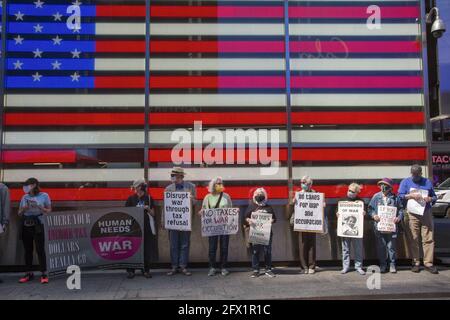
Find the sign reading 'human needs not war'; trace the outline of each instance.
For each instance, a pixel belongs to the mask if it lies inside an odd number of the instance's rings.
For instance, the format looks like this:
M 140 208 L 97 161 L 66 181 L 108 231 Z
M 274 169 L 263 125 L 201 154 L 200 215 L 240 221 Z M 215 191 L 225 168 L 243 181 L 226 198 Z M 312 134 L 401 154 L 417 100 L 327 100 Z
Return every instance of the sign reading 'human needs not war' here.
M 169 230 L 191 231 L 191 196 L 189 192 L 173 192 L 165 191 L 164 194 L 164 201 L 165 223 L 165 228 Z

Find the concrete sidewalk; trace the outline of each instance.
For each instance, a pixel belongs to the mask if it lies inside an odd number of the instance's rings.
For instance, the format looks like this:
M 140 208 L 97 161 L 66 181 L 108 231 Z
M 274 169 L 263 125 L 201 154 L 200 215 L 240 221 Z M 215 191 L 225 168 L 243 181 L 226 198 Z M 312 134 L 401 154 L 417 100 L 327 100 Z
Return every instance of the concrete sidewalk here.
M 296 268 L 276 268 L 277 277 L 271 278 L 264 276 L 254 279 L 250 278 L 249 269 L 238 268 L 230 269 L 232 273 L 226 277 L 218 276 L 208 278 L 206 269 L 193 269 L 193 274 L 190 278 L 179 274 L 172 277 L 165 276 L 165 270 L 153 270 L 153 279 L 146 279 L 138 273 L 134 279 L 126 279 L 125 272 L 115 271 L 99 271 L 83 272 L 81 278 L 81 290 L 68 290 L 66 286 L 66 278 L 51 279 L 49 285 L 41 285 L 36 277 L 33 282 L 19 285 L 18 280 L 22 274 L 0 274 L 4 283 L 0 284 L 0 299 L 85 299 L 89 300 L 98 299 L 234 299 L 302 299 L 306 298 L 327 299 L 450 299 L 450 268 L 441 266 L 439 275 L 433 275 L 424 271 L 418 274 L 413 273 L 407 268 L 401 268 L 397 274 L 381 274 L 381 290 L 369 290 L 366 285 L 369 275 L 363 276 L 353 272 L 341 276 L 338 268 L 330 268 L 322 269 L 314 275 L 300 275 Z

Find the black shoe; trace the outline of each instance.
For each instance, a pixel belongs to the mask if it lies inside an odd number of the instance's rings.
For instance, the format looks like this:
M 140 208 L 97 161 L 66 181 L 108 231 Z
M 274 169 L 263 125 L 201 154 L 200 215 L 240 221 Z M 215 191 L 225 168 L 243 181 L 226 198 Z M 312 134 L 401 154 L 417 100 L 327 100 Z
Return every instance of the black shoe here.
M 420 266 L 418 265 L 414 265 L 413 267 L 412 265 L 411 271 L 415 273 L 419 273 L 420 271 Z
M 436 267 L 434 266 L 427 267 L 425 266 L 424 270 L 430 272 L 432 274 L 439 274 L 439 273 Z
M 135 272 L 133 271 L 128 271 L 127 278 L 129 279 L 133 279 L 135 276 Z
M 143 272 L 143 276 L 148 279 L 151 278 L 152 278 L 152 277 L 151 273 L 147 271 L 148 272 Z

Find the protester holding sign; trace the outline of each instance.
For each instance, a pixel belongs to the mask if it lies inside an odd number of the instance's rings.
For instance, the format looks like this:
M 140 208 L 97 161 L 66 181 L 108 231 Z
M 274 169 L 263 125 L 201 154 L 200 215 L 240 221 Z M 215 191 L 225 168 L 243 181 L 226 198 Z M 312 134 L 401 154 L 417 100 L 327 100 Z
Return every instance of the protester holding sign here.
M 154 201 L 147 192 L 148 186 L 144 178 L 133 181 L 132 188 L 134 192 L 127 200 L 125 206 L 128 207 L 140 207 L 144 209 L 144 236 L 143 234 L 144 242 L 144 264 L 143 275 L 147 278 L 151 278 L 150 270 L 151 252 L 152 244 L 157 241 L 155 237 L 156 235 L 155 220 Z M 135 270 L 131 268 L 127 269 L 129 279 L 134 278 L 135 274 Z
M 300 203 L 309 204 L 313 204 L 314 208 L 318 209 L 319 219 L 315 219 L 321 223 L 320 226 L 316 225 L 314 219 L 302 219 L 312 223 L 304 223 L 301 227 L 303 231 L 300 232 L 298 237 L 300 262 L 302 268 L 301 273 L 308 274 L 314 274 L 316 265 L 316 234 L 313 232 L 323 232 L 324 228 L 324 214 L 323 210 L 325 206 L 325 202 L 323 199 L 323 195 L 317 194 L 319 198 L 320 203 L 317 203 L 316 199 L 304 199 L 300 201 L 296 195 L 294 202 L 294 211 L 291 217 L 291 224 L 294 225 L 294 230 L 296 230 L 295 213 Z M 301 178 L 301 190 L 299 196 L 303 197 L 305 193 L 316 194 L 316 193 L 312 188 L 313 181 L 308 175 Z M 314 209 L 310 209 L 309 206 L 307 208 L 309 212 L 313 213 Z M 319 204 L 316 208 L 315 204 Z M 308 232 L 304 230 L 308 228 Z
M 407 213 L 405 218 L 406 230 L 409 241 L 410 253 L 412 257 L 412 272 L 420 272 L 420 250 L 419 252 L 420 241 L 422 241 L 423 255 L 423 261 L 425 270 L 433 274 L 438 274 L 438 269 L 433 265 L 434 248 L 433 225 L 432 205 L 437 201 L 437 197 L 433 188 L 432 182 L 428 179 L 422 177 L 422 167 L 416 164 L 411 167 L 411 176 L 401 181 L 398 193 L 404 204 Z
M 35 178 L 28 178 L 23 185 L 23 190 L 25 194 L 22 198 L 20 202 L 18 214 L 22 219 L 22 237 L 25 253 L 25 261 L 27 273 L 18 281 L 21 283 L 25 283 L 33 279 L 34 275 L 32 271 L 33 265 L 33 256 L 34 246 L 36 246 L 39 264 L 39 269 L 42 274 L 40 281 L 43 284 L 48 283 L 45 248 L 45 238 L 43 222 L 43 215 L 51 213 L 51 201 L 47 193 L 41 192 L 39 186 L 39 181 Z
M 10 213 L 10 195 L 8 187 L 4 184 L 0 182 L 0 234 L 1 234 L 5 233 L 9 223 Z M 2 281 L 0 278 L 0 283 L 2 283 Z
M 396 241 L 398 229 L 397 224 L 401 222 L 403 218 L 403 205 L 401 199 L 394 194 L 393 189 L 393 181 L 388 178 L 384 178 L 376 184 L 380 187 L 381 191 L 375 194 L 370 201 L 368 208 L 368 214 L 374 221 L 374 230 L 377 242 L 377 251 L 380 264 L 380 269 L 382 273 L 387 272 L 386 250 L 388 255 L 390 264 L 389 272 L 396 273 Z
M 263 217 L 269 215 L 270 230 L 268 236 L 268 244 L 259 244 L 252 240 L 251 231 L 250 229 L 250 237 L 249 242 L 251 243 L 252 259 L 252 267 L 253 271 L 251 275 L 252 279 L 260 276 L 260 253 L 263 252 L 266 266 L 265 274 L 270 277 L 276 277 L 272 270 L 272 257 L 271 253 L 272 247 L 273 232 L 271 225 L 276 222 L 275 212 L 271 206 L 267 204 L 268 196 L 266 190 L 263 188 L 258 188 L 253 192 L 252 202 L 247 209 L 245 216 L 246 225 L 250 227 L 251 230 L 257 223 L 255 216 L 260 215 Z M 265 238 L 266 234 L 263 230 L 263 238 Z M 264 225 L 262 229 L 268 229 Z
M 208 189 L 209 193 L 205 197 L 202 204 L 202 210 L 199 211 L 199 215 L 203 215 L 204 209 L 227 208 L 232 208 L 232 202 L 230 196 L 226 193 L 224 191 L 223 181 L 221 177 L 216 177 L 209 182 Z M 230 273 L 226 268 L 228 253 L 229 235 L 208 236 L 209 248 L 209 269 L 208 276 L 214 276 L 216 273 L 216 254 L 219 241 L 220 243 L 220 261 L 221 275 L 226 276 Z
M 189 257 L 190 237 L 191 231 L 173 230 L 169 230 L 170 252 L 172 268 L 167 274 L 167 275 L 171 276 L 175 274 L 179 271 L 186 276 L 190 276 L 191 274 L 187 269 Z M 167 192 L 187 192 L 190 194 L 191 208 L 195 205 L 196 193 L 195 185 L 184 180 L 185 173 L 183 168 L 179 167 L 174 167 L 171 172 L 171 179 L 172 183 L 164 189 Z
M 363 230 L 357 229 L 358 222 L 361 223 L 365 214 L 363 200 L 358 195 L 361 190 L 361 186 L 356 183 L 353 183 L 349 185 L 346 198 L 342 199 L 338 202 L 338 206 L 336 214 L 338 217 L 338 236 L 340 231 L 339 220 L 339 202 L 343 201 L 353 203 L 357 205 L 361 204 L 362 210 L 362 214 L 350 215 L 344 219 L 345 227 L 342 232 L 341 238 L 342 244 L 342 258 L 343 268 L 340 274 L 346 274 L 350 269 L 350 254 L 351 246 L 354 245 L 355 257 L 355 268 L 358 273 L 365 276 L 365 272 L 363 269 L 363 240 L 361 236 Z

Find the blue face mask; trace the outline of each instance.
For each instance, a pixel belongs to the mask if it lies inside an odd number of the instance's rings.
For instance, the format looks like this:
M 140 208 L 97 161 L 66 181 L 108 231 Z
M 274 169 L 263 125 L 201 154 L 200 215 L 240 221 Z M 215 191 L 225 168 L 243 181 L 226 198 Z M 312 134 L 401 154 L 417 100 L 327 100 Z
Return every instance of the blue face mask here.
M 307 184 L 302 183 L 301 186 L 302 190 L 306 191 L 309 190 L 309 185 Z

